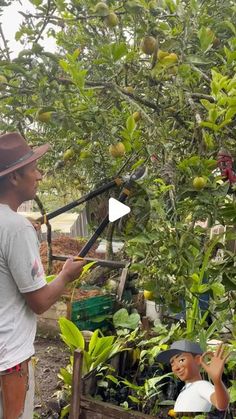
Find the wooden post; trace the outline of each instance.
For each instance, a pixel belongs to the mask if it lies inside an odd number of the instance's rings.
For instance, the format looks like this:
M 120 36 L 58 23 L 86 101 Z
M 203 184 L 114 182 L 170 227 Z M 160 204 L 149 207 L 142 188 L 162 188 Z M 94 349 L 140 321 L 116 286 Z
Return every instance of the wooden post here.
M 80 406 L 82 390 L 82 379 L 81 381 L 82 373 L 83 357 L 83 353 L 80 349 L 76 349 L 74 352 L 73 372 L 72 379 L 72 393 L 70 410 L 69 419 L 79 419 L 80 415 Z
M 120 279 L 117 291 L 117 296 L 119 301 L 121 301 L 125 286 L 127 277 L 128 275 L 128 268 L 126 267 L 124 268 L 123 268 Z

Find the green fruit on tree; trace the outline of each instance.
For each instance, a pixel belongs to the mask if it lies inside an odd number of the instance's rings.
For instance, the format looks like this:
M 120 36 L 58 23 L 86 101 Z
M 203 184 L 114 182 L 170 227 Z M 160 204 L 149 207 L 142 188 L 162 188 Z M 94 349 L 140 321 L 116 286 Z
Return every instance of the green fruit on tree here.
M 162 58 L 161 63 L 164 65 L 170 65 L 174 64 L 178 62 L 178 55 L 175 53 L 171 53 Z
M 104 17 L 108 15 L 109 15 L 109 8 L 106 3 L 102 2 L 100 2 L 96 4 L 95 9 L 95 13 L 99 16 Z
M 118 25 L 119 21 L 118 16 L 117 17 L 116 13 L 112 12 L 108 14 L 105 19 L 105 22 L 108 27 L 112 28 Z
M 75 156 L 75 152 L 73 148 L 70 148 L 66 150 L 63 155 L 63 160 L 66 161 L 70 160 Z
M 148 55 L 152 55 L 154 53 L 157 43 L 155 38 L 151 36 L 145 36 L 142 40 L 140 45 L 142 52 L 143 52 Z
M 194 178 L 192 184 L 193 182 L 193 187 L 197 190 L 202 190 L 206 185 L 207 181 L 204 177 L 200 176 Z
M 82 160 L 90 157 L 91 155 L 91 153 L 87 150 L 83 150 L 85 151 L 81 151 L 79 156 Z
M 169 52 L 161 50 L 162 49 L 159 49 L 157 55 L 159 60 L 161 60 L 165 57 L 169 55 Z
M 49 111 L 47 112 L 43 112 L 39 110 L 39 111 L 36 116 L 36 120 L 42 122 L 46 123 L 50 122 L 52 114 L 53 113 Z
M 122 142 L 118 142 L 117 144 L 110 145 L 109 148 L 109 152 L 112 157 L 122 157 L 125 153 L 125 147 L 123 143 Z
M 4 75 L 0 75 L 0 90 L 3 90 L 5 88 L 5 84 L 9 83 L 8 82 L 8 81 Z
M 141 112 L 139 111 L 135 111 L 137 112 L 134 112 L 132 116 L 133 116 L 135 122 L 137 123 L 141 118 Z

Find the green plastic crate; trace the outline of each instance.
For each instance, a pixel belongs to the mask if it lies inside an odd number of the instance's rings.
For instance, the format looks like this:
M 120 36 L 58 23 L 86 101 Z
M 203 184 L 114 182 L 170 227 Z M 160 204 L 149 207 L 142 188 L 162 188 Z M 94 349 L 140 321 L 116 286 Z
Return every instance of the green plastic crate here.
M 105 316 L 113 313 L 114 307 L 115 297 L 108 295 L 100 295 L 81 300 L 72 302 L 71 307 L 71 319 L 74 324 L 81 330 L 88 330 L 93 331 L 99 328 L 106 328 L 109 323 L 104 317 Z M 101 321 L 98 319 L 102 317 Z

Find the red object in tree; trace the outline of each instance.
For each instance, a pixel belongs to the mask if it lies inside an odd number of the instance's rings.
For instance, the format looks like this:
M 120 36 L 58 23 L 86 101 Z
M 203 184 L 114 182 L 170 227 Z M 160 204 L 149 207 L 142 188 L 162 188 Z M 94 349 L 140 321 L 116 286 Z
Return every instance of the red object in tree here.
M 231 185 L 236 182 L 236 174 L 234 171 L 234 160 L 230 152 L 224 149 L 223 149 L 219 151 L 217 160 L 217 164 L 221 172 L 221 176 L 226 180 L 228 180 Z

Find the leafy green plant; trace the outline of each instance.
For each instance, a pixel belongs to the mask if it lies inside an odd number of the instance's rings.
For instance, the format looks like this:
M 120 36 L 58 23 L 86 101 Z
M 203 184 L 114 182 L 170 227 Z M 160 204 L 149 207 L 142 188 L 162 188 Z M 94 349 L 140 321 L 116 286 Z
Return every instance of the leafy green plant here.
M 103 336 L 99 330 L 95 330 L 92 335 L 87 349 L 86 350 L 85 340 L 81 332 L 74 324 L 74 323 L 63 317 L 59 319 L 59 324 L 61 332 L 60 336 L 65 343 L 70 349 L 72 354 L 70 357 L 70 363 L 65 368 L 61 368 L 58 377 L 63 380 L 68 400 L 70 399 L 72 382 L 73 362 L 73 354 L 74 350 L 80 348 L 83 352 L 82 376 L 85 377 L 89 375 L 89 373 L 99 371 L 99 369 L 115 355 L 126 349 L 122 344 L 122 342 L 118 342 L 116 336 Z M 62 417 L 68 413 L 68 405 L 62 410 Z
M 85 375 L 95 369 L 100 365 L 104 363 L 112 357 L 119 352 L 124 349 L 118 341 L 117 342 L 116 336 L 103 336 L 99 330 L 94 331 L 91 337 L 89 344 L 88 350 L 85 349 L 85 340 L 81 332 L 71 321 L 63 317 L 59 319 L 59 324 L 61 332 L 60 336 L 73 353 L 74 350 L 79 348 L 83 351 L 84 357 L 82 374 Z
M 134 330 L 139 326 L 140 320 L 140 315 L 136 312 L 129 314 L 127 310 L 128 309 L 122 308 L 114 313 L 113 318 L 113 324 L 115 328 L 117 333 L 119 336 L 123 335 L 127 335 L 129 332 L 129 330 Z
M 173 374 L 170 373 L 151 378 L 145 380 L 143 385 L 137 385 L 133 383 L 126 379 L 121 382 L 129 388 L 131 394 L 129 394 L 128 398 L 132 403 L 137 405 L 138 410 L 145 413 L 149 404 L 153 405 L 149 410 L 150 414 L 155 414 L 159 411 L 158 404 L 158 396 L 160 393 L 161 387 L 164 385 L 163 380 L 168 377 L 169 377 Z M 129 405 L 127 400 L 125 404 L 126 408 Z M 155 401 L 152 403 L 153 399 Z

